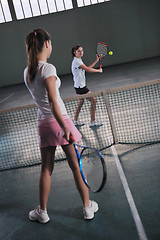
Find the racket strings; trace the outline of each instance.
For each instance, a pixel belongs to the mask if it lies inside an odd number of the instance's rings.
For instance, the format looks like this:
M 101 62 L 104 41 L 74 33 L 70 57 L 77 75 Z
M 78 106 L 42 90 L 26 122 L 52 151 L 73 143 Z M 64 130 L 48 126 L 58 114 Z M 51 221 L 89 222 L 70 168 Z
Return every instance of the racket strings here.
M 108 50 L 106 45 L 102 43 L 99 43 L 97 46 L 97 52 L 98 56 L 102 58 L 106 56 L 107 54 L 107 50 Z
M 95 149 L 90 149 L 86 148 L 81 156 L 82 160 L 82 164 L 83 172 L 88 184 L 91 189 L 97 191 L 100 187 L 102 183 L 103 179 L 103 174 L 104 176 L 103 169 L 103 168 L 100 157 L 99 156 Z

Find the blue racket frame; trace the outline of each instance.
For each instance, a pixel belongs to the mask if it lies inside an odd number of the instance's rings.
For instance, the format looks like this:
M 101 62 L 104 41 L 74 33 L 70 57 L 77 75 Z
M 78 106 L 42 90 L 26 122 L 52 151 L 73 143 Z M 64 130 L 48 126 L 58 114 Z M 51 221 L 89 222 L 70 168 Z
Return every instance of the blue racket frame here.
M 74 142 L 72 142 L 73 145 L 77 156 L 79 165 L 82 178 L 87 187 L 93 192 L 100 192 L 103 188 L 106 182 L 107 176 L 107 170 L 105 162 L 103 157 L 101 153 L 95 148 L 90 147 L 86 146 L 82 146 Z M 87 179 L 86 180 L 85 175 L 83 171 L 82 156 L 84 150 L 88 148 L 90 149 L 94 149 L 97 153 L 99 157 L 102 164 L 103 172 L 103 177 L 102 182 L 98 189 L 94 189 L 90 186 L 89 185 Z M 81 154 L 80 152 L 79 154 L 79 150 L 76 148 L 78 147 L 82 148 Z
M 83 180 L 87 186 L 89 186 L 87 181 L 85 177 L 83 172 L 82 161 L 81 155 L 80 155 L 75 143 L 73 144 L 77 155 L 79 165 L 81 174 L 83 179 Z

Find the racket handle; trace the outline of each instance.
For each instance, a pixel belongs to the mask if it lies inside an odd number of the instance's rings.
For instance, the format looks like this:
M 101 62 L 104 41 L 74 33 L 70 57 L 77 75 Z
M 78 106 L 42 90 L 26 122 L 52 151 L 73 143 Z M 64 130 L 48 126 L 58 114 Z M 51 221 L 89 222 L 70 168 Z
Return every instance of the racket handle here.
M 99 68 L 102 68 L 102 64 L 101 65 L 100 63 Z
M 75 141 L 74 137 L 70 134 L 69 138 L 70 136 L 70 141 L 71 143 L 75 142 Z

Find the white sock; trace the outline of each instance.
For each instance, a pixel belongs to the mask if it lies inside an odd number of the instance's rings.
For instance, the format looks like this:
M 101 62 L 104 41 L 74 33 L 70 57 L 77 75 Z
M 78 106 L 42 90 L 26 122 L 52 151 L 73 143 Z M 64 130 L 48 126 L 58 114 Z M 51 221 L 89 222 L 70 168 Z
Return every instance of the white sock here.
M 46 210 L 39 209 L 41 208 L 39 206 L 38 210 L 39 214 L 44 213 L 46 213 Z
M 90 200 L 89 201 L 89 205 L 85 208 L 91 208 L 92 204 Z
M 87 207 L 91 207 L 92 206 L 92 202 L 89 200 L 89 206 Z

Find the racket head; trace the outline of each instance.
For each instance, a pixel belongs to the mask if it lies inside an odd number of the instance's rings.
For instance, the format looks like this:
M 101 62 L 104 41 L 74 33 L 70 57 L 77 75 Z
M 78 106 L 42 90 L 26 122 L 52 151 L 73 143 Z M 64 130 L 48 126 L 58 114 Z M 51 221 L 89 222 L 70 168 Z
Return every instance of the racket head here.
M 97 43 L 96 51 L 99 58 L 105 58 L 103 57 L 107 56 L 108 52 L 108 45 L 107 44 L 103 42 L 98 42 L 100 43 Z
M 95 192 L 100 192 L 103 188 L 106 182 L 107 176 L 107 170 L 106 165 L 104 159 L 102 155 L 96 148 L 88 147 L 84 147 L 82 150 L 80 155 L 81 161 L 79 162 L 81 174 L 84 181 L 90 191 Z

